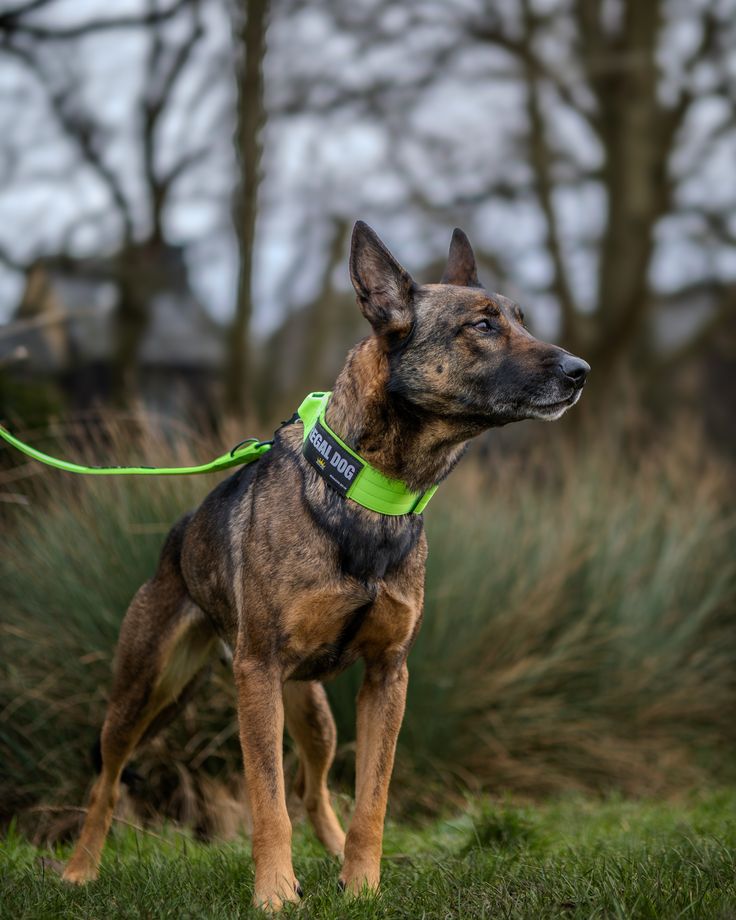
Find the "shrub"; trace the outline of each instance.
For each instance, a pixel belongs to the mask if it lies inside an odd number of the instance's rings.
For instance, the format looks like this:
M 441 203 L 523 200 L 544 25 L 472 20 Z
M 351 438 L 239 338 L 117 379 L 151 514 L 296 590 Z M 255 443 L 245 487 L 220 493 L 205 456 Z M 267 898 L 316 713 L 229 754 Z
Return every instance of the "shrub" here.
M 649 448 L 627 455 L 613 438 L 574 447 L 556 439 L 527 452 L 467 459 L 436 497 L 426 516 L 430 544 L 425 621 L 410 659 L 410 692 L 392 791 L 394 806 L 406 812 L 440 808 L 467 790 L 510 790 L 533 795 L 571 788 L 636 794 L 674 790 L 711 774 L 734 752 L 736 689 L 736 522 L 727 505 L 733 482 L 729 469 L 711 457 L 707 462 L 690 430 L 678 428 Z M 90 776 L 88 753 L 101 724 L 115 637 L 129 598 L 152 571 L 167 527 L 213 485 L 213 478 L 79 479 L 45 472 L 30 491 L 28 505 L 12 505 L 0 566 L 4 588 L 0 669 L 0 814 L 5 817 L 39 806 L 79 805 Z M 148 802 L 207 831 L 218 830 L 242 800 L 233 691 L 227 670 L 216 664 L 214 674 L 180 720 L 136 758 Z M 188 463 L 222 450 L 190 435 L 155 436 L 151 425 L 116 420 L 94 436 L 106 458 Z M 336 771 L 339 782 L 350 779 L 354 731 L 354 697 L 361 675 L 356 667 L 329 685 L 341 740 Z M 79 432 L 65 453 L 94 455 Z

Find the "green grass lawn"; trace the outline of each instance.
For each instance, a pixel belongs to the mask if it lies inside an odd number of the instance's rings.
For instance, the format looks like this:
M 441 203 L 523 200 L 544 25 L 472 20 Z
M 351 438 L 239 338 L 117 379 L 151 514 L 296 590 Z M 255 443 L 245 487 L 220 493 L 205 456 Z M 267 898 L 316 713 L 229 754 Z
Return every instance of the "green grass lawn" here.
M 736 918 L 736 795 L 736 791 L 698 796 L 680 803 L 614 801 L 600 802 L 569 798 L 534 808 L 515 804 L 474 803 L 467 813 L 418 830 L 388 824 L 381 896 L 374 899 L 349 901 L 337 891 L 338 865 L 324 856 L 305 825 L 295 828 L 295 868 L 306 895 L 300 906 L 283 914 L 309 918 L 596 918 Z M 81 890 L 66 887 L 42 858 L 65 859 L 69 848 L 43 853 L 11 832 L 0 844 L 0 917 L 9 918 L 218 918 L 261 916 L 250 908 L 252 877 L 248 842 L 204 845 L 169 827 L 154 836 L 117 825 L 108 844 L 99 881 Z

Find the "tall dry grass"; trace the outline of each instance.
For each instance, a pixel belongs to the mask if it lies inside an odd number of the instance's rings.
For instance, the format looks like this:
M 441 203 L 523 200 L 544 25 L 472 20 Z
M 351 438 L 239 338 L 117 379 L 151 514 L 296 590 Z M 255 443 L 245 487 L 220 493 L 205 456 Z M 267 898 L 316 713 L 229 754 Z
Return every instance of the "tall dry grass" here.
M 619 790 L 632 794 L 673 790 L 718 774 L 736 751 L 736 529 L 732 471 L 705 452 L 690 425 L 663 433 L 645 449 L 626 451 L 614 436 L 597 434 L 574 447 L 554 439 L 523 453 L 469 457 L 438 494 L 426 516 L 430 542 L 425 622 L 410 660 L 410 693 L 393 788 L 394 804 L 406 812 L 437 808 L 469 788 L 538 794 L 566 789 Z M 29 504 L 9 504 L 0 565 L 3 588 L 0 669 L 0 815 L 22 814 L 36 828 L 61 830 L 56 807 L 79 805 L 89 778 L 88 754 L 102 719 L 112 652 L 121 616 L 137 586 L 151 574 L 166 528 L 213 485 L 212 478 L 86 479 L 45 472 L 26 491 Z M 180 720 L 135 759 L 144 781 L 137 797 L 140 808 L 156 808 L 188 821 L 207 834 L 231 827 L 242 803 L 233 691 L 226 668 L 218 664 Z M 189 432 L 157 433 L 156 425 L 117 421 L 95 432 L 96 458 L 83 432 L 75 432 L 65 453 L 100 460 L 188 463 L 222 451 Z M 354 697 L 360 677 L 359 667 L 329 685 L 341 740 L 335 771 L 339 783 L 351 779 Z M 14 473 L 0 490 L 17 492 Z

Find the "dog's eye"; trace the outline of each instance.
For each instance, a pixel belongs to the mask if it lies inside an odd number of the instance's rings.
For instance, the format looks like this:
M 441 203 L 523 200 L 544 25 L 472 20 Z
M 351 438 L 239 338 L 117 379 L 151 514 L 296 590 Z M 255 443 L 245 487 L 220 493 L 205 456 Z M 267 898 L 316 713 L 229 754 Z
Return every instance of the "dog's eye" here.
M 491 323 L 488 319 L 482 319 L 472 324 L 473 328 L 483 332 L 489 333 L 493 331 L 493 327 Z

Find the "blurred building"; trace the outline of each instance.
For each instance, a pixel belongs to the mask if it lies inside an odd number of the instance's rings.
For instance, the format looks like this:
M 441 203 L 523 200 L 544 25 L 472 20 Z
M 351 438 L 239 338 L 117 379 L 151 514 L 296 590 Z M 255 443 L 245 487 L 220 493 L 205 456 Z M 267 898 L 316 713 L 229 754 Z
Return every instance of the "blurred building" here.
M 215 392 L 224 357 L 224 332 L 195 298 L 187 279 L 186 267 L 180 251 L 168 245 L 132 271 L 122 272 L 120 257 L 79 260 L 58 257 L 38 260 L 29 270 L 24 294 L 5 335 L 0 340 L 0 362 L 16 380 L 54 383 L 73 408 L 86 408 L 112 399 L 120 357 L 119 338 L 127 333 L 120 324 L 121 299 L 131 296 L 131 280 L 139 304 L 140 328 L 136 334 L 132 367 L 134 378 L 133 394 L 149 408 L 170 415 L 206 402 Z

